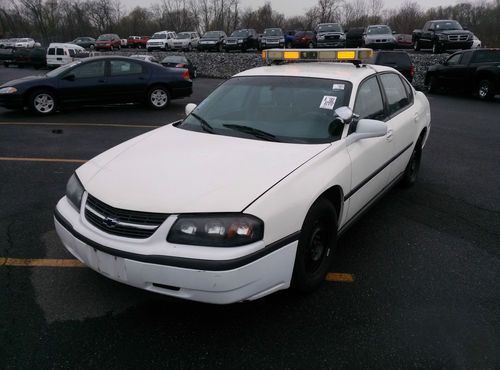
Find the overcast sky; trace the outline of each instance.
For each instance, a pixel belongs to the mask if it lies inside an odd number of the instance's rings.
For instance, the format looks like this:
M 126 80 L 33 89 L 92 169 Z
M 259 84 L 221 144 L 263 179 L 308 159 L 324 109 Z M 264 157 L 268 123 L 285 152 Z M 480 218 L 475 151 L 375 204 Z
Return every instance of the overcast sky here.
M 316 4 L 318 0 L 271 0 L 272 8 L 288 16 L 301 15 L 305 9 L 309 8 Z M 456 0 L 418 0 L 418 3 L 425 9 L 431 7 L 453 5 L 458 2 Z M 143 6 L 147 6 L 159 2 L 154 0 L 122 0 L 120 1 L 130 9 L 138 5 Z M 252 7 L 254 9 L 264 4 L 267 0 L 240 0 L 240 6 L 243 8 Z M 397 8 L 401 5 L 401 0 L 384 0 L 384 9 L 393 8 Z

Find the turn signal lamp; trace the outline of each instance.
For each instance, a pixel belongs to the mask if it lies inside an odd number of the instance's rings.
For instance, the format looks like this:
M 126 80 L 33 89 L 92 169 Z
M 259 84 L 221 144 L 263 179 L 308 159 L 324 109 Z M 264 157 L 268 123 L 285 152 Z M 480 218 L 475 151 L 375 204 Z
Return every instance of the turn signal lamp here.
M 359 48 L 355 49 L 278 49 L 272 49 L 264 50 L 262 53 L 263 60 L 270 64 L 274 62 L 298 61 L 302 61 L 306 62 L 315 61 L 352 62 L 356 64 L 360 64 L 373 56 L 373 50 L 368 48 Z

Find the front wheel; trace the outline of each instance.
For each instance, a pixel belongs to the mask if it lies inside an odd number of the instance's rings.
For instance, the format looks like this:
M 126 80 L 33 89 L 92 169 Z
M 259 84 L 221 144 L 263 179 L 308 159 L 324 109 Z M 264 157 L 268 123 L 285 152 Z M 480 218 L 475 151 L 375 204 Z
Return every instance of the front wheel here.
M 441 48 L 438 43 L 437 41 L 434 41 L 432 48 L 432 52 L 433 54 L 437 54 L 441 53 Z
M 421 48 L 420 44 L 418 40 L 415 40 L 414 45 L 414 50 L 416 51 L 420 51 L 421 49 Z
M 55 112 L 57 106 L 56 104 L 56 100 L 55 96 L 52 92 L 44 90 L 39 90 L 32 93 L 29 99 L 29 106 L 30 110 L 37 114 L 42 115 L 48 115 Z
M 296 254 L 292 280 L 292 286 L 297 290 L 301 292 L 310 292 L 318 288 L 324 280 L 332 261 L 333 253 L 337 243 L 337 217 L 335 208 L 327 199 L 319 199 L 313 205 L 307 214 L 302 227 Z
M 493 83 L 489 80 L 488 79 L 484 79 L 480 81 L 479 82 L 477 88 L 477 93 L 478 97 L 482 100 L 489 100 L 493 99 L 495 93 L 494 91 L 494 87 Z
M 147 95 L 147 102 L 150 107 L 157 110 L 165 109 L 169 105 L 170 101 L 170 95 L 167 89 L 161 86 L 157 86 L 150 89 Z

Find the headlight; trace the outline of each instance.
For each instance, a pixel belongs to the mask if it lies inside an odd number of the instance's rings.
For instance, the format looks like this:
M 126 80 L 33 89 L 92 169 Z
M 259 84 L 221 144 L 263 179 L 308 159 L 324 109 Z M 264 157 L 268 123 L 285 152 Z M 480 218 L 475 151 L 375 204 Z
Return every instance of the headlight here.
M 340 34 L 340 39 L 343 40 L 347 39 L 346 38 L 345 34 L 341 35 Z
M 439 37 L 439 40 L 447 40 L 448 36 L 447 38 L 447 35 L 441 34 L 437 37 Z
M 325 38 L 325 36 L 323 35 L 319 35 L 318 38 L 320 40 L 324 40 Z
M 76 174 L 73 174 L 70 178 L 67 184 L 66 189 L 66 196 L 75 207 L 80 212 L 82 197 L 84 192 L 84 188 Z
M 263 237 L 264 226 L 262 221 L 254 216 L 238 213 L 223 213 L 219 214 L 180 215 L 172 227 L 167 237 L 167 241 L 171 243 L 203 246 L 222 247 L 236 247 L 252 243 L 261 240 Z
M 242 43 L 245 41 L 241 39 L 237 41 L 239 42 L 237 43 Z
M 1 88 L 0 90 L 0 94 L 12 94 L 17 92 L 17 89 L 13 87 L 4 87 L 6 88 Z

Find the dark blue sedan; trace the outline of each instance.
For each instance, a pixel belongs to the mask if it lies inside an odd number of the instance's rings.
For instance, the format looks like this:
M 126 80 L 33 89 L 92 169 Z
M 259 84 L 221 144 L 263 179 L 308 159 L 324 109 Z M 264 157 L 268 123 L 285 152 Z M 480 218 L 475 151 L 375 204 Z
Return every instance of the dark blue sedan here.
M 90 104 L 145 103 L 153 109 L 165 109 L 172 99 L 187 97 L 192 94 L 192 82 L 187 69 L 166 68 L 160 65 L 125 57 L 97 57 L 75 61 L 40 76 L 31 76 L 8 82 L 0 86 L 0 106 L 10 109 L 23 109 L 27 107 L 37 114 L 46 115 L 53 113 L 61 106 L 78 106 Z

